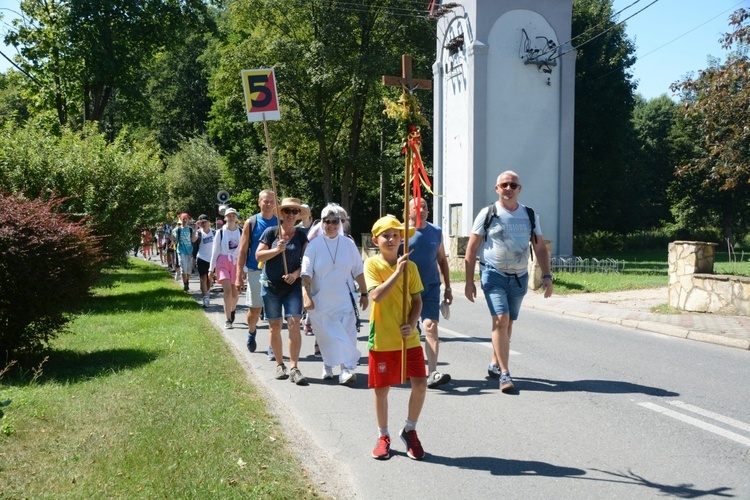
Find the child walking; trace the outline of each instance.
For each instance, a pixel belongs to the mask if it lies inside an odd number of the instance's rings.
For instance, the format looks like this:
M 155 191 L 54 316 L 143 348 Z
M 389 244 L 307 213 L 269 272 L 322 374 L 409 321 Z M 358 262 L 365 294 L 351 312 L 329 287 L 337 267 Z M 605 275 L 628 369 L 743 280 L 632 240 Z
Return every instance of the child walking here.
M 407 455 L 414 460 L 422 460 L 425 454 L 415 428 L 424 403 L 427 386 L 425 359 L 416 325 L 422 308 L 421 295 L 423 288 L 416 265 L 408 260 L 408 255 L 398 256 L 399 247 L 404 237 L 404 226 L 394 216 L 386 216 L 377 220 L 372 228 L 373 242 L 380 249 L 380 255 L 368 258 L 364 264 L 365 281 L 372 303 L 368 344 L 369 354 L 369 370 L 368 385 L 375 390 L 375 409 L 379 435 L 375 448 L 372 453 L 373 458 L 381 460 L 389 459 L 391 441 L 388 426 L 388 397 L 390 386 L 401 384 L 402 339 L 405 339 L 407 352 L 406 378 L 410 380 L 411 388 L 406 424 L 399 434 L 407 449 Z M 407 323 L 402 323 L 403 294 L 408 292 L 407 305 Z M 404 291 L 403 274 L 408 265 L 408 289 Z M 410 228 L 409 237 L 414 234 L 414 228 Z

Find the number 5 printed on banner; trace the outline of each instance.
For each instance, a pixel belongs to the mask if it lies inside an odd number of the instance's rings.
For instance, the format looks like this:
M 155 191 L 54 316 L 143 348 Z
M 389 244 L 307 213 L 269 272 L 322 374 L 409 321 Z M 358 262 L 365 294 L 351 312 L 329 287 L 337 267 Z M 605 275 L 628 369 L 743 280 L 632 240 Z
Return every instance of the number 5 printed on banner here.
M 274 71 L 271 67 L 264 69 L 242 70 L 241 73 L 245 98 L 247 116 L 249 122 L 268 120 L 280 120 L 280 113 Z

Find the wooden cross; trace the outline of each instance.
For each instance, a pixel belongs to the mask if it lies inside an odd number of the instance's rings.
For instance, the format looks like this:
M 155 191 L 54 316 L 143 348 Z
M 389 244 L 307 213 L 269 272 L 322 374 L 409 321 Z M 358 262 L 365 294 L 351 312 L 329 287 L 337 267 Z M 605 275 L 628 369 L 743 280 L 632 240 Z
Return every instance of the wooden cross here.
M 432 81 L 427 79 L 416 79 L 412 77 L 412 56 L 404 54 L 402 57 L 402 77 L 390 76 L 383 76 L 382 81 L 383 85 L 400 87 L 403 89 L 404 93 L 413 94 L 415 90 L 432 90 Z

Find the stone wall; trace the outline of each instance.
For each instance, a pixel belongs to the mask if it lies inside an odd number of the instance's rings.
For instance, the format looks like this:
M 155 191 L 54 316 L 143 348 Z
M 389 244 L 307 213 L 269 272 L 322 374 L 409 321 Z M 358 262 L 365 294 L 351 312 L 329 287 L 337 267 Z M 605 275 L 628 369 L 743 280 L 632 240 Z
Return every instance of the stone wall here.
M 693 312 L 701 312 L 734 315 L 750 315 L 750 278 L 740 276 L 712 274 L 717 244 L 704 242 L 676 241 L 669 244 L 669 280 L 668 295 L 669 305 L 678 309 Z
M 361 233 L 361 249 L 362 259 L 365 260 L 368 258 L 379 254 L 379 250 L 377 246 L 372 242 L 372 233 Z
M 466 246 L 467 248 L 469 237 L 467 236 L 450 236 L 449 238 L 450 244 L 447 253 L 450 271 L 464 272 L 465 268 L 464 261 Z M 478 270 L 478 264 L 477 266 L 477 272 Z

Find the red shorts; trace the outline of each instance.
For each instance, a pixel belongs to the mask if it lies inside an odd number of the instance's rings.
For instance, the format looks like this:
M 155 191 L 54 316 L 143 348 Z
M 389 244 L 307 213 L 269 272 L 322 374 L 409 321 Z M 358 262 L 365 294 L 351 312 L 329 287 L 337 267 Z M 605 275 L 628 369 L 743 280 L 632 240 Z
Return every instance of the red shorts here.
M 401 384 L 401 351 L 375 351 L 369 350 L 369 359 L 368 387 L 373 388 L 387 387 Z M 423 348 L 420 346 L 407 349 L 406 379 L 415 378 L 423 378 L 427 376 Z

